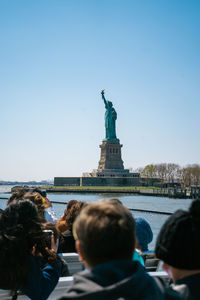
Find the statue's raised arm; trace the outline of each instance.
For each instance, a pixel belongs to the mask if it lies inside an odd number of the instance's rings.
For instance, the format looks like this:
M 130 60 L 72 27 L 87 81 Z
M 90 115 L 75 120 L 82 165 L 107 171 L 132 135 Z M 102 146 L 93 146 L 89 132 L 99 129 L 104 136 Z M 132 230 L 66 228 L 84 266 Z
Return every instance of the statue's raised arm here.
M 106 99 L 105 98 L 104 94 L 104 90 L 101 91 L 102 98 L 104 102 L 106 109 L 107 107 L 108 104 Z

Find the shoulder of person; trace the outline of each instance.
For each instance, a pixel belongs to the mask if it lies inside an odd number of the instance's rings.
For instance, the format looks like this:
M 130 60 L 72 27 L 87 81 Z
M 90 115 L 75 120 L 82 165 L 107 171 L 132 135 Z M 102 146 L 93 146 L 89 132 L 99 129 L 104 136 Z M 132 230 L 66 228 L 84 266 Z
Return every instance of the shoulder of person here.
M 158 277 L 154 277 L 154 279 L 158 287 L 161 291 L 165 298 L 165 300 L 184 300 L 182 299 L 193 300 L 189 298 L 188 299 L 183 296 L 179 291 L 177 291 L 170 286 L 167 286 L 162 279 Z
M 169 287 L 171 287 L 171 289 L 179 293 L 183 296 L 183 298 L 188 300 L 192 300 L 195 298 L 193 298 L 187 285 L 185 284 L 173 284 Z

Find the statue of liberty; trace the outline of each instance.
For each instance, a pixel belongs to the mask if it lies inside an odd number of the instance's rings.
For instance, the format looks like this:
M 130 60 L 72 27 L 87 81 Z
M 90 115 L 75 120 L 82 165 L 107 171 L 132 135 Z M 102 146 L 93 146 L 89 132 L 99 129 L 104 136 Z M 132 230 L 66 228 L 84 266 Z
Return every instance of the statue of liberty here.
M 104 102 L 106 110 L 105 115 L 105 123 L 106 135 L 105 139 L 108 140 L 115 140 L 117 139 L 116 134 L 116 129 L 115 122 L 117 118 L 117 114 L 113 106 L 112 102 L 109 101 L 105 99 L 104 94 L 104 90 L 101 91 L 102 98 Z

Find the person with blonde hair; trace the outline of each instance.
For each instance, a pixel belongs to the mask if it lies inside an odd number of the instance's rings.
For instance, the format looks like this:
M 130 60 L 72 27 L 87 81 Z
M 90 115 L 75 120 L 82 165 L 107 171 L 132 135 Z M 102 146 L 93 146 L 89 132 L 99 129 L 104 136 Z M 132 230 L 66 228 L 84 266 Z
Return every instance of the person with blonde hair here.
M 126 207 L 118 204 L 114 205 L 108 201 L 99 201 L 99 202 L 88 204 L 81 212 L 75 221 L 73 231 L 76 242 L 76 247 L 80 258 L 89 272 L 84 271 L 74 275 L 74 283 L 68 292 L 59 300 L 75 299 L 90 300 L 88 299 L 103 300 L 126 299 L 151 300 L 180 299 L 176 297 L 170 298 L 165 298 L 165 296 L 152 277 L 147 274 L 144 267 L 138 261 L 132 261 L 133 251 L 134 253 L 136 239 L 135 230 L 135 222 L 132 215 Z

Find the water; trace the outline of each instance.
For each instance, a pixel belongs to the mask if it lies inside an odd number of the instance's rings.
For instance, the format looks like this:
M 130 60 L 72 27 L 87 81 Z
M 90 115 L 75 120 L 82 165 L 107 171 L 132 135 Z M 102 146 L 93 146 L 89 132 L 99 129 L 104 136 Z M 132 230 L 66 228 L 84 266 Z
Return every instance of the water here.
M 12 187 L 14 186 L 12 185 L 0 185 L 0 193 L 5 193 L 10 192 Z
M 85 201 L 89 203 L 102 199 L 107 198 L 117 198 L 127 207 L 131 209 L 135 208 L 136 209 L 151 210 L 167 212 L 172 212 L 172 213 L 178 209 L 187 209 L 192 201 L 191 199 L 175 199 L 164 197 L 145 196 L 125 194 L 48 194 L 48 198 L 53 201 L 63 202 L 63 204 L 53 204 L 53 207 L 58 218 L 63 214 L 65 207 L 65 203 L 72 199 L 80 200 Z M 137 212 L 133 212 L 133 216 L 139 216 L 145 218 L 151 225 L 154 236 L 153 241 L 149 245 L 149 249 L 153 251 L 157 235 L 162 225 L 168 217 L 167 215 L 149 213 Z M 9 197 L 9 194 L 4 194 L 11 190 L 12 186 L 0 186 L 0 197 Z M 6 207 L 6 200 L 0 200 L 0 208 L 3 209 Z

